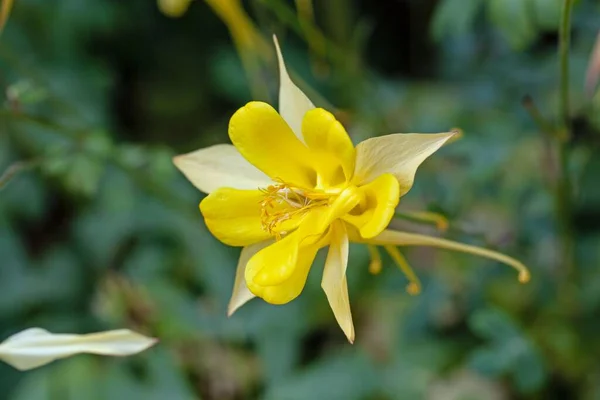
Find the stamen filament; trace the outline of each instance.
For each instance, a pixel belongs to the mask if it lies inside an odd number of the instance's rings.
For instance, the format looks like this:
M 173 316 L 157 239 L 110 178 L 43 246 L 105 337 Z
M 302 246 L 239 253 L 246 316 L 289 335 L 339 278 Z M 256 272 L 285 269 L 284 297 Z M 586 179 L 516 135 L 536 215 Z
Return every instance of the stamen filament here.
M 446 232 L 449 226 L 449 222 L 447 218 L 441 214 L 433 212 L 423 211 L 416 212 L 396 212 L 394 216 L 397 218 L 400 218 L 416 222 L 423 223 L 431 223 L 435 224 L 437 229 L 442 232 Z
M 302 218 L 310 209 L 327 204 L 328 199 L 330 195 L 321 192 L 295 187 L 280 180 L 276 180 L 277 183 L 261 190 L 265 196 L 261 203 L 261 219 L 262 229 L 266 232 L 272 235 L 278 240 L 287 233 L 280 227 L 283 222 L 296 218 Z
M 368 269 L 371 274 L 375 275 L 380 273 L 382 269 L 382 261 L 381 256 L 376 246 L 372 245 L 367 245 L 368 250 L 370 255 L 370 261 Z
M 406 276 L 409 281 L 409 283 L 406 288 L 407 293 L 413 295 L 418 295 L 421 291 L 421 284 L 419 279 L 412 268 L 408 263 L 406 259 L 401 253 L 396 246 L 390 245 L 385 245 L 384 248 L 388 253 L 401 270 Z
M 398 231 L 387 230 L 383 232 L 378 236 L 368 242 L 372 244 L 405 246 L 418 245 L 430 246 L 472 254 L 499 261 L 512 267 L 518 271 L 518 279 L 520 283 L 527 283 L 530 279 L 530 273 L 526 266 L 517 260 L 513 258 L 498 252 L 475 246 L 460 243 L 440 238 L 424 235 Z

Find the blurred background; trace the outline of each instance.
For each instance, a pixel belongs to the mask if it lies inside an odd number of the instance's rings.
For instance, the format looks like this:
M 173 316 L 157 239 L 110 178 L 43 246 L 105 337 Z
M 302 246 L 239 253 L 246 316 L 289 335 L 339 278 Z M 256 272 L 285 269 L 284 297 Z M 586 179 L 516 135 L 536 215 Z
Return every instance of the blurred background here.
M 40 326 L 54 332 L 82 333 L 126 326 L 161 339 L 157 347 L 126 359 L 78 356 L 24 374 L 0 364 L 0 398 L 14 400 L 61 399 L 268 399 L 272 400 L 355 399 L 600 399 L 600 112 L 600 99 L 585 76 L 600 24 L 600 3 L 592 0 L 575 1 L 568 81 L 571 100 L 569 117 L 560 114 L 559 23 L 564 0 L 252 0 L 130 0 L 124 1 L 16 0 L 0 41 L 0 339 L 27 327 Z M 253 300 L 230 318 L 225 317 L 239 249 L 225 247 L 209 235 L 196 205 L 203 197 L 172 165 L 171 156 L 226 141 L 228 118 L 250 99 L 277 103 L 278 73 L 271 35 L 277 33 L 292 77 L 317 105 L 336 112 L 356 143 L 369 137 L 396 132 L 438 132 L 462 128 L 463 138 L 443 148 L 421 166 L 414 189 L 400 202 L 400 212 L 431 211 L 447 217 L 449 229 L 397 219 L 392 225 L 500 250 L 525 262 L 533 271 L 530 284 L 518 284 L 514 270 L 481 258 L 425 248 L 407 248 L 405 254 L 423 281 L 423 294 L 412 297 L 405 292 L 406 279 L 386 257 L 381 275 L 368 274 L 368 250 L 359 244 L 352 247 L 347 277 L 358 340 L 350 346 L 336 323 L 320 285 L 323 255 L 318 258 L 302 296 L 283 307 Z M 556 138 L 569 130 L 569 144 Z M 559 183 L 570 176 L 570 190 Z

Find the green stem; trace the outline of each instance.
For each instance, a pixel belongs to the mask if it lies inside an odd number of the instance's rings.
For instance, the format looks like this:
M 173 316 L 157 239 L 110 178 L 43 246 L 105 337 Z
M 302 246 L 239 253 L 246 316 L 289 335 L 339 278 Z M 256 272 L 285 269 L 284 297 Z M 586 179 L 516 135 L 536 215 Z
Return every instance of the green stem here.
M 561 128 L 568 128 L 569 114 L 569 57 L 570 45 L 571 19 L 572 9 L 574 1 L 572 0 L 564 0 L 559 31 L 559 48 L 560 70 L 560 107 L 559 112 Z
M 549 138 L 553 139 L 557 137 L 558 135 L 554 126 L 547 120 L 544 117 L 535 103 L 532 97 L 526 94 L 522 101 L 523 106 L 539 129 L 543 133 Z
M 31 161 L 19 161 L 14 163 L 8 167 L 0 177 L 0 191 L 9 183 L 9 181 L 13 178 L 18 174 L 25 171 L 35 167 L 40 163 L 36 159 Z
M 572 191 L 569 173 L 569 156 L 567 146 L 570 135 L 569 66 L 571 19 L 573 0 L 564 0 L 560 24 L 559 37 L 560 94 L 559 107 L 559 132 L 563 133 L 557 136 L 556 140 L 558 165 L 558 175 L 556 189 L 556 210 L 560 227 L 563 250 L 563 260 L 566 275 L 570 278 L 574 268 L 574 242 L 572 224 L 572 218 L 571 195 Z

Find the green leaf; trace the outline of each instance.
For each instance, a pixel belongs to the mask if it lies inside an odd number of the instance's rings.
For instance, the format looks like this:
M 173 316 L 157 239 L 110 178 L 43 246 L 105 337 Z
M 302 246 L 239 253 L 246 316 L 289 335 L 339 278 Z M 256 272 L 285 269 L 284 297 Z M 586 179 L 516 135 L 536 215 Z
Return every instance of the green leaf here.
M 544 383 L 546 379 L 546 373 L 543 361 L 537 351 L 529 343 L 526 349 L 518 359 L 513 370 L 513 378 L 516 386 L 521 392 L 528 393 L 539 389 Z
M 527 1 L 521 0 L 490 0 L 488 6 L 488 13 L 491 21 L 507 40 L 513 49 L 522 50 L 525 48 L 534 40 L 537 33 L 530 15 Z
M 97 190 L 99 181 L 104 171 L 104 165 L 99 161 L 86 154 L 79 154 L 74 157 L 65 178 L 65 185 L 71 190 L 86 196 L 91 196 L 95 194 Z
M 337 356 L 329 355 L 302 372 L 296 374 L 289 379 L 270 388 L 265 396 L 265 400 L 312 400 L 316 399 L 339 400 L 360 400 L 373 391 L 376 380 L 375 372 L 366 357 L 358 352 L 353 351 Z
M 562 4 L 562 0 L 530 0 L 537 26 L 543 30 L 549 31 L 558 29 L 560 18 Z
M 489 348 L 482 348 L 475 351 L 468 359 L 468 365 L 473 369 L 487 376 L 496 377 L 509 371 L 513 362 L 513 357 L 508 357 L 501 351 L 501 347 L 495 347 L 497 346 Z
M 484 3 L 482 0 L 443 0 L 437 7 L 433 19 L 431 27 L 431 34 L 436 41 L 440 41 L 446 36 L 459 36 L 468 32 L 472 27 L 476 17 L 481 8 Z
M 481 336 L 488 339 L 499 341 L 509 340 L 518 335 L 518 331 L 510 317 L 502 311 L 494 309 L 485 309 L 475 312 L 469 319 L 469 325 L 471 329 Z

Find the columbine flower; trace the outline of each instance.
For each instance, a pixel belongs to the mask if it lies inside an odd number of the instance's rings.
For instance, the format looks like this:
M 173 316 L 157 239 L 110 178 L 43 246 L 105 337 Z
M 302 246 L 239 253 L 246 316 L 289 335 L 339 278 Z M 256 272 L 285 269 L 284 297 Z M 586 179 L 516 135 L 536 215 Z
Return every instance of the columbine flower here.
M 196 187 L 209 195 L 199 205 L 210 232 L 225 244 L 243 247 L 240 258 L 229 308 L 229 315 L 255 295 L 272 304 L 284 304 L 294 299 L 301 293 L 317 251 L 329 245 L 321 283 L 338 323 L 350 341 L 354 341 L 354 330 L 348 296 L 346 274 L 349 242 L 367 243 L 372 255 L 371 271 L 377 273 L 381 264 L 378 251 L 373 245 L 382 245 L 409 278 L 409 293 L 419 292 L 419 281 L 396 247 L 406 245 L 426 245 L 472 253 L 507 263 L 518 270 L 520 282 L 529 280 L 529 272 L 520 262 L 499 253 L 434 237 L 386 229 L 393 216 L 400 197 L 409 191 L 419 165 L 453 136 L 453 132 L 433 134 L 394 134 L 368 139 L 354 147 L 342 124 L 330 112 L 316 107 L 291 80 L 286 69 L 276 40 L 280 71 L 279 113 L 267 103 L 250 102 L 236 112 L 229 122 L 229 135 L 233 145 L 221 144 L 176 157 L 174 163 Z
M 20 370 L 29 370 L 49 363 L 55 360 L 83 353 L 89 353 L 113 356 L 124 356 L 138 353 L 150 347 L 156 343 L 156 339 L 146 337 L 126 329 L 116 330 L 82 335 L 72 334 L 53 334 L 41 328 L 30 328 L 11 336 L 0 344 L 0 360 L 1 360 Z

